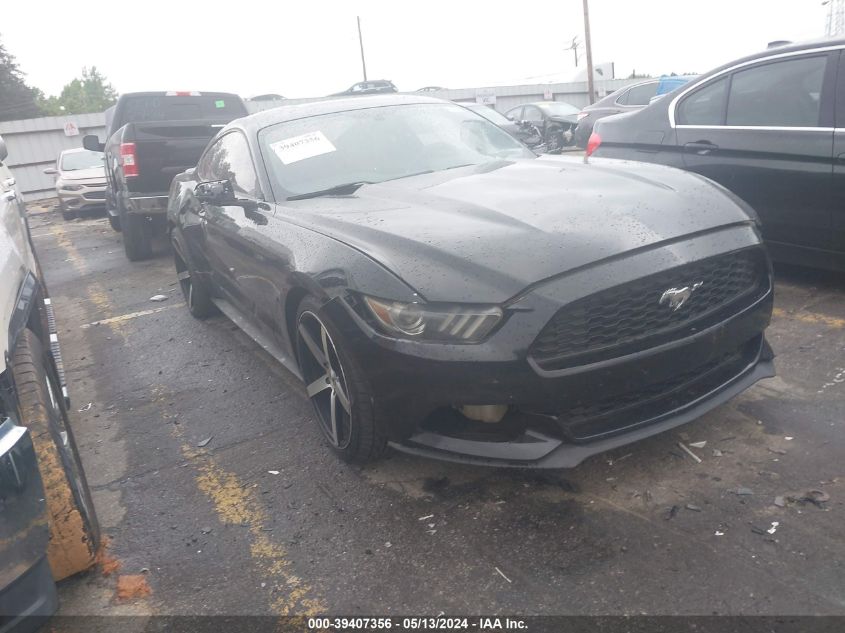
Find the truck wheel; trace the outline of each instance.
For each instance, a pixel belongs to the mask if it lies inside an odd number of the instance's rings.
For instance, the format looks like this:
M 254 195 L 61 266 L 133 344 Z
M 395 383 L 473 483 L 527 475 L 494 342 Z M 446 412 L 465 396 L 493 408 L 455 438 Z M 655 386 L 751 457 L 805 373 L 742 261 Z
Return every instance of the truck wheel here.
M 121 226 L 120 217 L 107 212 L 108 220 L 111 227 L 115 232 L 121 232 Z
M 62 216 L 65 221 L 70 221 L 76 219 L 77 213 L 74 211 L 67 210 L 63 203 L 60 201 L 60 211 Z
M 127 257 L 130 261 L 138 261 L 150 258 L 152 254 L 152 230 L 151 223 L 146 217 L 129 214 L 121 214 L 120 223 L 122 228 L 124 249 Z
M 31 330 L 25 328 L 18 339 L 11 363 L 12 373 L 18 394 L 22 424 L 30 430 L 43 481 L 48 509 L 50 532 L 48 557 L 54 578 L 59 580 L 93 566 L 100 539 L 99 527 L 90 493 L 53 369 L 53 365 L 40 340 Z

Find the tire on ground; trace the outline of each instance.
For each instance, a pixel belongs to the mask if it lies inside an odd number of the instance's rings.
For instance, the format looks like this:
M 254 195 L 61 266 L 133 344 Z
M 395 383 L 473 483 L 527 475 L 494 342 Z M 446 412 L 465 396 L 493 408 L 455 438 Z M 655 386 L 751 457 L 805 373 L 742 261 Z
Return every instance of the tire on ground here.
M 123 235 L 123 242 L 126 255 L 130 261 L 138 261 L 150 258 L 152 254 L 152 228 L 150 220 L 146 217 L 133 214 L 122 213 L 120 219 L 120 223 Z
M 20 403 L 21 423 L 29 429 L 35 447 L 46 496 L 50 531 L 48 558 L 55 579 L 59 580 L 89 568 L 94 564 L 99 542 L 99 528 L 91 496 L 82 468 L 77 449 L 50 360 L 40 340 L 31 330 L 25 328 L 18 340 L 10 364 Z
M 351 441 L 345 449 L 332 448 L 343 460 L 351 463 L 364 464 L 378 460 L 386 451 L 388 435 L 386 424 L 376 405 L 376 400 L 373 395 L 364 374 L 357 361 L 348 351 L 340 330 L 322 310 L 319 302 L 311 296 L 306 296 L 298 306 L 295 324 L 299 324 L 302 313 L 306 311 L 319 315 L 334 343 L 345 374 L 352 410 L 352 422 Z

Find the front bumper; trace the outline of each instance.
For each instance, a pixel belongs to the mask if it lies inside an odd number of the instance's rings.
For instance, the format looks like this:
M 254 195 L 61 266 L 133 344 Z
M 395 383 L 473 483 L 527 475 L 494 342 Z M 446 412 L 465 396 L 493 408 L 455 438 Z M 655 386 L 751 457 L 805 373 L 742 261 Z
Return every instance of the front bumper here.
M 57 194 L 64 210 L 71 211 L 84 211 L 105 208 L 106 200 L 106 184 L 105 182 L 96 184 L 84 184 L 82 189 L 74 191 L 70 191 L 60 188 L 57 189 Z
M 641 253 L 544 283 L 509 304 L 510 316 L 486 342 L 478 345 L 437 345 L 391 339 L 379 335 L 345 303 L 338 300 L 327 305 L 334 323 L 342 324 L 344 337 L 376 396 L 376 414 L 386 423 L 392 445 L 399 450 L 446 460 L 486 465 L 543 468 L 571 468 L 587 457 L 664 431 L 695 419 L 738 394 L 763 378 L 774 376 L 773 355 L 763 335 L 771 316 L 773 296 L 770 274 L 759 295 L 724 319 L 679 339 L 609 360 L 552 371 L 543 370 L 535 364 L 528 350 L 543 327 L 562 306 L 614 285 L 636 280 L 666 266 L 666 253 L 659 250 Z M 718 255 L 733 241 L 739 248 L 759 248 L 759 237 L 751 227 L 692 238 L 675 246 L 675 256 L 688 263 Z M 488 424 L 469 421 L 454 410 L 457 405 L 509 404 L 509 412 L 500 424 Z

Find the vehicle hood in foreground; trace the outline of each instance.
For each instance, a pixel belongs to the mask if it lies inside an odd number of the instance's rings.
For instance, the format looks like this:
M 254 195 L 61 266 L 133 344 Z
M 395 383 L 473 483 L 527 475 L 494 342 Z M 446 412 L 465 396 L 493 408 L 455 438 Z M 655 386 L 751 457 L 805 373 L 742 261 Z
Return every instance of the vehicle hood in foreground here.
M 726 225 L 752 222 L 748 215 L 722 191 L 698 176 L 662 166 L 593 159 L 587 164 L 572 158 L 545 158 L 519 161 L 497 168 L 471 167 L 364 186 L 351 196 L 326 197 L 285 203 L 280 212 L 291 212 L 289 219 L 351 245 L 386 266 L 429 301 L 502 303 L 534 283 L 623 253 Z

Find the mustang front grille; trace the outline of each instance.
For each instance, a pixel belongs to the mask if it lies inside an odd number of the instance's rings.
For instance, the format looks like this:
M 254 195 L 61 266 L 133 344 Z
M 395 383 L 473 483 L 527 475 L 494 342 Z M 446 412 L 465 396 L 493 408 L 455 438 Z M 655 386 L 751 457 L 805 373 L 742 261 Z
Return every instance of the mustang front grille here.
M 589 295 L 560 309 L 545 327 L 530 348 L 529 355 L 542 370 L 551 371 L 607 360 L 687 337 L 724 319 L 752 304 L 768 290 L 770 281 L 765 257 L 761 249 L 749 249 L 703 260 L 667 270 Z

